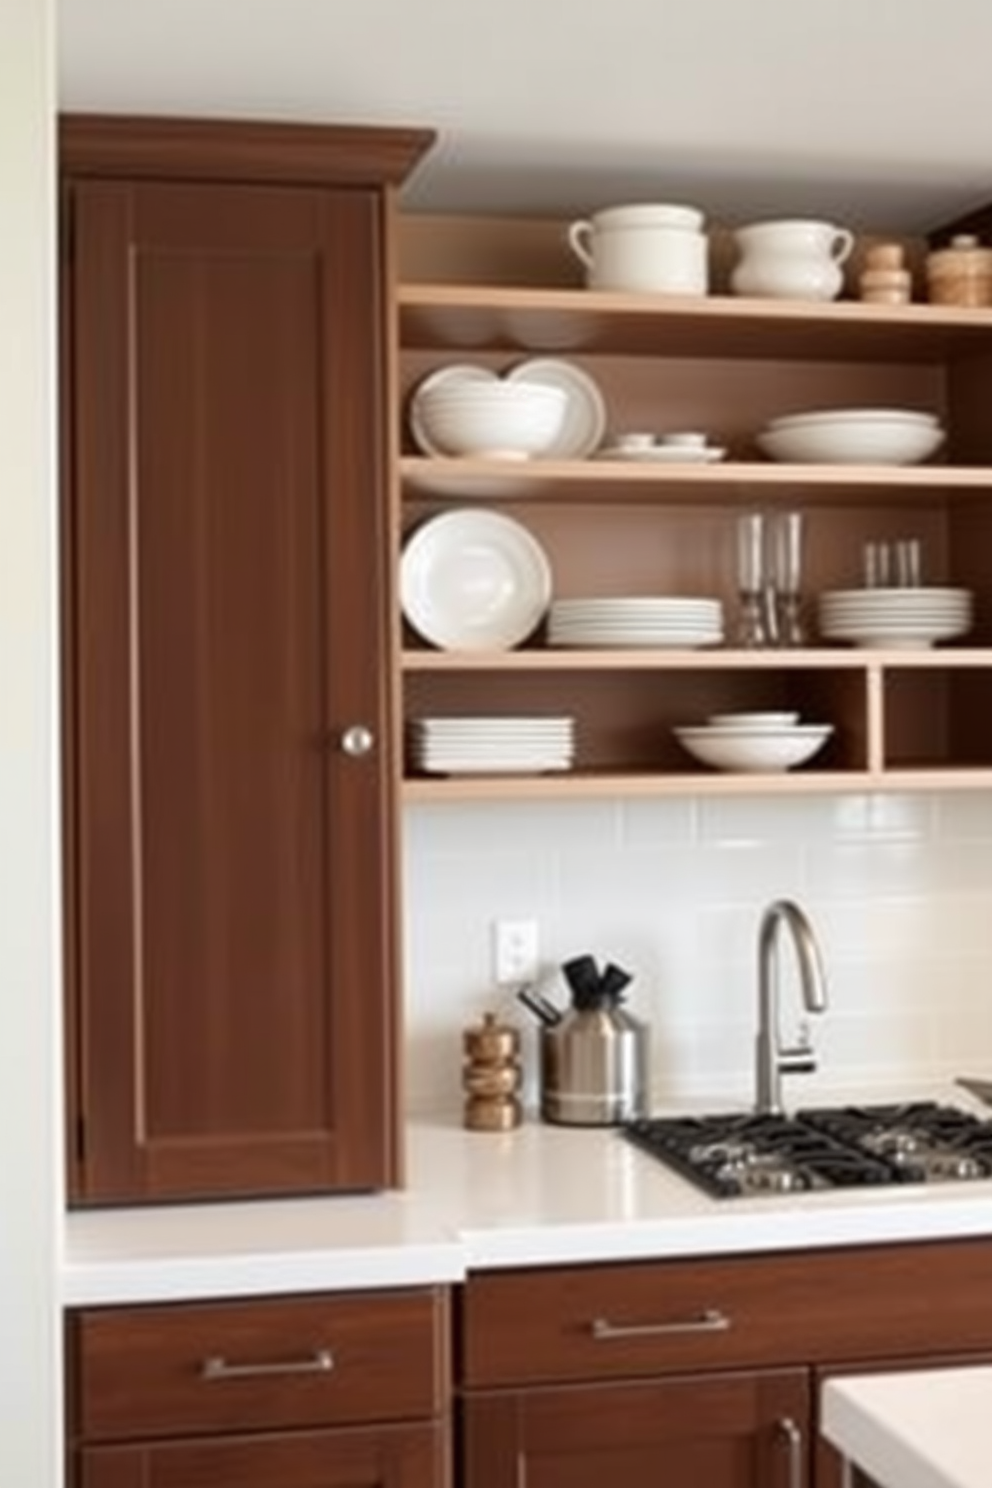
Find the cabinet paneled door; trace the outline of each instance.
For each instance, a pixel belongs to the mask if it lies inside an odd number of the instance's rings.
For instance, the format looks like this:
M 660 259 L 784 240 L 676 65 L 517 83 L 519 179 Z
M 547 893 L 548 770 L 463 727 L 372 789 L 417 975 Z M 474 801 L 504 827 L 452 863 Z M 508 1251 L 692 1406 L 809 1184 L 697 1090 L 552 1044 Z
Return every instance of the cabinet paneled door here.
M 708 1376 L 678 1376 L 662 1380 L 599 1385 L 550 1387 L 472 1396 L 465 1405 L 465 1481 L 480 1488 L 600 1488 L 607 1482 L 634 1488 L 801 1488 L 809 1481 L 808 1372 L 798 1369 Z
M 437 1488 L 442 1481 L 442 1428 L 432 1423 L 353 1430 L 324 1430 L 236 1437 L 118 1445 L 83 1450 L 78 1488 Z
M 262 131 L 264 151 L 230 125 L 182 135 L 190 151 L 168 170 L 169 131 L 68 120 L 63 128 L 66 692 L 70 1024 L 75 1198 L 91 1202 L 375 1188 L 396 1181 L 394 1073 L 397 1007 L 390 590 L 385 369 L 388 324 L 387 197 L 383 183 L 293 181 L 294 129 Z M 376 151 L 378 131 L 303 131 L 319 163 Z M 202 175 L 226 171 L 237 179 L 183 179 L 205 152 Z

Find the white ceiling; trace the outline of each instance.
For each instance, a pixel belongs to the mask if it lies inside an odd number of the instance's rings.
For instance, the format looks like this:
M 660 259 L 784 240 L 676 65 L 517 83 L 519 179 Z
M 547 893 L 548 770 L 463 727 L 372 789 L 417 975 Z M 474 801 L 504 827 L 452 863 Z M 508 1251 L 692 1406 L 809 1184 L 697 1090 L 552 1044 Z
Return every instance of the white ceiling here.
M 61 107 L 73 109 L 431 125 L 440 141 L 407 190 L 406 203 L 420 210 L 464 209 L 576 215 L 619 201 L 688 201 L 725 222 L 781 213 L 829 216 L 858 230 L 922 231 L 992 198 L 992 4 L 981 0 L 525 0 L 58 0 Z

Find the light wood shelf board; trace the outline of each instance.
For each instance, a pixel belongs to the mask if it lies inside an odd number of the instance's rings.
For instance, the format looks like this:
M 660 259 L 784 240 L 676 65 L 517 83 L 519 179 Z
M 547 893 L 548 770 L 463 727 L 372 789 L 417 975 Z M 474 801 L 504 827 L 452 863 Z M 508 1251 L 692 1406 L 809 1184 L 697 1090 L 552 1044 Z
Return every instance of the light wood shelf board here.
M 481 348 L 518 350 L 529 353 L 724 356 L 769 359 L 793 358 L 938 361 L 952 360 L 982 346 L 992 328 L 992 311 L 918 304 L 881 306 L 846 300 L 820 304 L 718 295 L 699 298 L 643 295 L 588 290 L 401 283 L 397 299 L 402 345 L 468 351 Z
M 405 803 L 454 803 L 546 799 L 573 801 L 609 797 L 632 799 L 695 795 L 706 796 L 848 794 L 883 791 L 905 792 L 992 789 L 992 768 L 967 768 L 942 767 L 861 771 L 800 771 L 768 774 L 713 773 L 627 774 L 515 776 L 412 778 L 404 780 L 401 794 Z
M 445 651 L 405 649 L 400 661 L 404 672 L 471 672 L 491 670 L 502 672 L 635 671 L 792 671 L 849 670 L 876 673 L 892 669 L 951 670 L 992 668 L 992 648 L 957 647 L 914 651 L 818 648 L 758 651 L 728 650 L 593 650 L 537 649 L 509 651 Z
M 992 468 L 981 466 L 794 465 L 737 461 L 677 468 L 602 460 L 505 462 L 496 460 L 438 459 L 404 456 L 399 463 L 407 498 L 412 494 L 463 502 L 467 498 L 501 501 L 656 503 L 670 507 L 679 500 L 689 504 L 734 504 L 741 499 L 776 499 L 795 504 L 797 488 L 802 490 L 803 505 L 856 503 L 889 499 L 902 503 L 914 499 L 988 497 L 992 491 Z

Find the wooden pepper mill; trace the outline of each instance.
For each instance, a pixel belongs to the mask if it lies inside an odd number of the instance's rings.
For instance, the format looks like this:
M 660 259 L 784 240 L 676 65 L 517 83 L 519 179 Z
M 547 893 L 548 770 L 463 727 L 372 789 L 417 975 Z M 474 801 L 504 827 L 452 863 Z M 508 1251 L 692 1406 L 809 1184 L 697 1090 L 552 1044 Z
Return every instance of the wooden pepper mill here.
M 904 251 L 901 245 L 892 243 L 880 243 L 866 249 L 863 269 L 859 277 L 859 291 L 861 300 L 870 303 L 908 303 L 911 298 L 911 274 L 904 262 Z
M 516 1028 L 499 1022 L 492 1012 L 484 1014 L 480 1027 L 466 1029 L 463 1034 L 464 1065 L 461 1082 L 465 1091 L 464 1124 L 469 1130 L 506 1131 L 521 1124 L 522 1108 L 519 1096 L 522 1077 L 520 1063 L 520 1035 Z

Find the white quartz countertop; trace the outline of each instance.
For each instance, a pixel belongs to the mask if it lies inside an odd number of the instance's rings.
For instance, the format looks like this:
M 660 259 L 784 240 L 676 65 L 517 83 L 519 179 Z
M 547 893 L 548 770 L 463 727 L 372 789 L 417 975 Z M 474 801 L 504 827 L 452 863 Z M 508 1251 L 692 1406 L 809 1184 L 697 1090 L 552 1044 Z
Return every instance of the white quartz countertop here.
M 509 1133 L 468 1132 L 455 1116 L 411 1123 L 408 1134 L 408 1185 L 398 1194 L 75 1211 L 66 1217 L 61 1292 L 66 1306 L 382 1287 L 458 1281 L 471 1270 L 992 1236 L 992 1180 L 722 1200 L 711 1198 L 609 1129 L 554 1128 L 531 1120 Z M 967 1107 L 968 1100 L 955 1091 L 954 1103 Z
M 828 1380 L 823 1389 L 821 1422 L 823 1434 L 850 1462 L 868 1474 L 881 1488 L 987 1488 L 992 1479 L 992 1439 L 987 1420 L 992 1402 L 992 1367 L 967 1367 L 848 1377 Z

